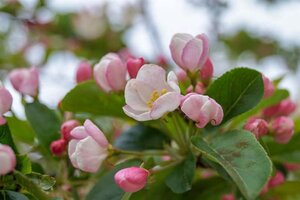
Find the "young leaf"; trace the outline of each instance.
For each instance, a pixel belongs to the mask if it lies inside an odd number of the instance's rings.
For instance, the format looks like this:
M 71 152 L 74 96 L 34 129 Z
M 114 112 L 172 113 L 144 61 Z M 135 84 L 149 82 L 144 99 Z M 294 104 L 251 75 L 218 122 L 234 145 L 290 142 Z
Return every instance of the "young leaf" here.
M 26 143 L 31 144 L 33 143 L 35 134 L 34 131 L 28 123 L 29 122 L 25 121 L 19 119 L 15 117 L 7 117 L 6 119 L 10 128 L 12 136 L 18 140 L 19 140 Z
M 114 146 L 117 148 L 124 150 L 134 150 L 138 151 L 145 150 L 163 149 L 163 144 L 167 142 L 168 142 L 168 138 L 159 130 L 158 129 L 147 126 L 140 124 L 137 125 L 129 129 L 120 135 L 120 136 L 115 142 Z
M 264 87 L 262 78 L 261 73 L 252 69 L 244 68 L 236 68 L 226 73 L 213 82 L 207 90 L 206 94 L 218 102 L 222 107 L 224 112 L 224 116 L 222 124 L 226 122 L 230 119 L 249 110 L 259 103 L 263 95 L 264 91 Z
M 205 156 L 220 164 L 226 171 L 228 173 L 239 188 L 243 195 L 248 199 L 254 199 L 259 193 L 267 181 L 270 175 L 272 170 L 271 166 L 271 162 L 263 148 L 257 141 L 253 134 L 249 132 L 240 130 L 233 130 L 235 131 L 230 131 L 223 134 L 220 134 L 212 138 L 211 141 L 207 141 L 202 138 L 197 136 L 192 138 L 192 144 Z
M 114 93 L 106 93 L 101 90 L 95 81 L 88 81 L 83 83 L 79 84 L 74 88 L 66 95 L 62 101 L 62 108 L 64 111 L 68 111 L 76 113 L 83 113 L 85 112 L 97 115 L 111 116 L 116 117 L 121 117 L 121 118 L 126 116 L 123 111 L 122 107 L 126 104 L 123 96 L 120 96 Z
M 38 102 L 32 102 L 34 103 L 29 103 L 25 105 L 25 110 L 26 116 L 29 122 L 34 130 L 39 141 L 43 146 L 43 147 L 49 151 L 51 151 L 49 149 L 50 143 L 54 140 L 59 138 L 59 136 L 58 132 L 60 129 L 60 121 L 57 115 L 51 110 L 46 106 Z
M 138 160 L 130 160 L 116 166 L 113 170 L 109 172 L 102 176 L 89 193 L 86 197 L 86 200 L 120 200 L 123 196 L 126 193 L 115 184 L 114 177 L 115 173 L 121 169 L 132 166 L 139 166 L 142 162 Z
M 196 160 L 193 154 L 191 153 L 189 154 L 188 154 L 185 160 L 177 166 L 175 168 L 167 177 L 166 180 L 166 185 L 175 193 L 183 193 L 190 190 L 192 186 L 192 181 L 194 176 L 196 165 Z

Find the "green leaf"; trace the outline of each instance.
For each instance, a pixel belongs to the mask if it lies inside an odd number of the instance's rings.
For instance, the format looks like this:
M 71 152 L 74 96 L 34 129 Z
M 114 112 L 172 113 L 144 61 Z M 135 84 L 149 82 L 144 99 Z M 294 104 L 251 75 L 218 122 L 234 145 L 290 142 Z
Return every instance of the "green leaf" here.
M 25 142 L 29 144 L 32 144 L 34 140 L 35 135 L 34 131 L 28 123 L 29 122 L 25 121 L 19 119 L 15 117 L 7 117 L 6 119 L 9 125 L 11 132 L 12 136 L 18 140 Z
M 267 200 L 271 199 L 290 200 L 299 200 L 300 198 L 300 189 L 299 191 L 300 186 L 300 182 L 298 181 L 287 181 L 281 185 L 277 186 L 269 191 L 265 196 L 268 198 L 262 198 Z
M 235 125 L 236 125 L 242 122 L 252 116 L 258 113 L 263 110 L 263 109 L 276 104 L 285 99 L 289 96 L 289 92 L 287 90 L 283 89 L 278 89 L 280 90 L 276 90 L 273 95 L 269 97 L 262 100 L 259 104 L 249 111 L 240 115 L 234 119 L 232 123 Z
M 132 166 L 139 166 L 142 162 L 138 160 L 130 160 L 128 161 L 120 164 L 113 168 L 113 170 L 109 172 L 102 176 L 89 193 L 86 197 L 86 200 L 120 200 L 123 196 L 126 193 L 118 187 L 115 183 L 114 178 L 115 173 L 121 169 Z
M 194 176 L 196 165 L 196 160 L 193 154 L 191 153 L 189 154 L 188 154 L 185 160 L 177 166 L 175 168 L 167 177 L 166 180 L 166 185 L 175 193 L 179 193 L 177 194 L 183 193 L 190 190 L 192 186 L 192 181 Z
M 28 191 L 30 193 L 35 197 L 38 199 L 48 200 L 52 200 L 51 199 L 45 192 L 41 190 L 39 186 L 35 184 L 32 180 L 25 175 L 24 175 L 20 172 L 15 170 L 14 173 L 14 175 L 18 184 L 24 189 Z
M 168 138 L 159 130 L 158 129 L 143 125 L 144 124 L 138 124 L 121 134 L 119 138 L 115 141 L 114 146 L 117 148 L 124 150 L 134 150 L 139 151 L 144 150 L 159 149 L 163 149 L 163 145 L 168 142 Z
M 37 173 L 33 173 L 35 172 L 32 173 L 27 175 L 28 178 L 30 179 L 43 190 L 46 191 L 50 190 L 54 186 L 56 182 L 55 178 L 54 178 L 50 176 Z
M 11 134 L 10 130 L 7 124 L 3 124 L 5 125 L 0 126 L 0 143 L 3 144 L 9 145 L 14 151 L 16 153 L 18 152 L 13 140 Z
M 249 110 L 259 103 L 259 102 L 263 96 L 264 91 L 264 87 L 262 78 L 261 73 L 252 69 L 244 68 L 236 68 L 226 73 L 212 83 L 208 89 L 206 94 L 218 102 L 222 107 L 224 112 L 224 116 L 222 124 L 226 122 L 230 119 Z
M 29 200 L 24 194 L 13 191 L 0 191 L 0 199 L 7 200 Z
M 220 134 L 212 138 L 210 142 L 200 137 L 192 137 L 192 144 L 205 156 L 214 161 L 218 163 L 223 167 L 233 180 L 247 199 L 254 199 L 259 193 L 267 181 L 272 172 L 271 162 L 263 148 L 258 142 L 252 133 L 246 131 L 238 130 L 233 130 L 235 131 L 230 131 L 223 134 Z
M 29 122 L 34 130 L 39 141 L 48 152 L 50 152 L 49 147 L 51 142 L 59 138 L 59 134 L 58 133 L 60 129 L 60 121 L 57 115 L 51 110 L 46 106 L 38 102 L 32 102 L 34 103 L 29 103 L 25 105 L 25 110 L 26 116 Z
M 24 174 L 28 174 L 31 173 L 32 169 L 31 166 L 31 162 L 29 158 L 25 155 L 17 155 L 17 164 L 16 169 Z
M 121 96 L 114 93 L 106 93 L 101 90 L 95 81 L 90 81 L 79 84 L 74 88 L 66 95 L 62 101 L 62 109 L 65 111 L 69 111 L 75 113 L 89 113 L 97 115 L 111 116 L 116 117 L 120 117 L 122 118 L 126 116 L 123 111 L 122 107 L 125 105 L 125 101 L 123 95 Z
M 232 188 L 230 183 L 219 177 L 214 177 L 212 178 L 206 179 L 202 179 L 196 182 L 193 186 L 192 190 L 191 190 L 185 194 L 185 200 L 220 200 L 223 194 L 231 193 L 232 191 L 231 190 Z
M 289 143 L 285 144 L 279 144 L 277 143 L 273 140 L 269 138 L 268 140 L 267 137 L 264 141 L 268 148 L 271 159 L 275 161 L 293 163 L 300 163 L 300 134 L 298 133 L 292 137 L 292 138 Z

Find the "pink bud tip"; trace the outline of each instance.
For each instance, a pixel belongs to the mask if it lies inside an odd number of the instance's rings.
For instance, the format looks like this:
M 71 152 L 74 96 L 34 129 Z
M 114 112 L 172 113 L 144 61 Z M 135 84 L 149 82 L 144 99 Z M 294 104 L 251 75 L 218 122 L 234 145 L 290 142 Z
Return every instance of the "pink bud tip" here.
M 175 71 L 175 73 L 179 81 L 183 82 L 187 80 L 187 75 L 186 71 L 182 70 L 181 68 L 177 68 Z
M 6 123 L 6 121 L 4 117 L 2 117 L 2 115 L 9 111 L 11 108 L 13 99 L 12 96 L 9 91 L 5 88 L 1 86 L 0 87 L 0 125 L 2 125 Z
M 209 123 L 210 123 L 215 126 L 220 124 L 222 122 L 223 116 L 223 110 L 221 106 L 213 99 L 207 96 L 194 93 L 190 93 L 188 94 L 182 98 L 181 105 L 181 109 L 186 115 L 188 117 L 192 120 L 196 122 L 196 126 L 199 128 L 203 128 L 204 127 Z
M 256 137 L 258 139 L 264 135 L 266 135 L 268 132 L 268 124 L 265 120 L 261 119 L 253 118 L 248 120 L 244 127 L 244 129 L 249 131 L 253 133 Z
M 145 169 L 137 167 L 131 167 L 120 170 L 116 173 L 114 177 L 116 183 L 120 188 L 126 192 L 136 192 L 144 188 L 147 183 L 147 179 L 149 175 L 149 171 Z
M 287 117 L 283 116 L 282 116 L 275 119 L 272 124 L 272 128 L 275 141 L 281 144 L 285 144 L 289 142 L 294 132 L 294 124 L 293 120 Z
M 282 184 L 283 182 L 284 184 L 285 178 L 284 176 L 281 172 L 277 171 L 275 175 L 269 180 L 268 185 L 271 189 L 272 188 Z
M 60 140 L 53 141 L 50 146 L 51 151 L 54 155 L 58 156 L 62 155 L 65 151 L 67 146 L 67 144 L 66 140 L 62 139 L 58 139 Z
M 33 67 L 28 69 L 29 68 L 16 69 L 12 71 L 9 75 L 9 78 L 14 88 L 19 92 L 24 95 L 29 95 L 33 97 L 37 96 L 38 92 L 39 81 L 39 77 L 38 70 L 35 68 Z
M 129 58 L 127 61 L 127 69 L 129 74 L 131 78 L 136 78 L 137 74 L 140 69 L 144 64 L 145 63 L 143 58 L 136 58 L 138 59 L 133 58 Z
M 234 194 L 226 194 L 222 196 L 221 200 L 235 200 L 235 198 Z
M 200 71 L 200 77 L 202 81 L 208 81 L 212 78 L 214 69 L 213 66 L 212 62 L 211 61 L 209 57 L 204 64 L 203 68 Z
M 76 73 L 76 79 L 77 83 L 83 82 L 88 80 L 92 79 L 92 68 L 90 64 L 86 61 L 81 61 L 79 65 Z
M 267 108 L 263 111 L 263 115 L 266 117 L 270 117 L 268 118 L 279 116 L 287 116 L 293 113 L 296 109 L 296 104 L 289 98 L 282 101 L 278 104 Z
M 263 75 L 262 75 L 264 86 L 264 97 L 267 97 L 272 96 L 273 92 L 274 94 L 275 88 L 273 84 L 271 80 L 270 82 L 270 79 Z
M 0 144 L 0 176 L 8 173 L 13 171 L 16 165 L 16 157 L 14 152 L 10 146 L 2 144 Z
M 80 126 L 80 122 L 76 120 L 67 120 L 69 121 L 65 121 L 61 126 L 61 130 L 62 138 L 66 140 L 66 141 L 70 141 L 71 138 L 72 140 L 71 132 L 75 127 Z

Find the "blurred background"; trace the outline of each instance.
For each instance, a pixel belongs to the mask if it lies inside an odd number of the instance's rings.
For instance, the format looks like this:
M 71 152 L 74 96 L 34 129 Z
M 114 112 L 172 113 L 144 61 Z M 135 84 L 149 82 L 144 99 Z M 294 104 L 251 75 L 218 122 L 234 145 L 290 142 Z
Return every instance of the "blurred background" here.
M 18 95 L 14 92 L 7 79 L 7 74 L 14 68 L 35 66 L 39 67 L 41 74 L 41 82 L 40 93 L 41 101 L 54 108 L 59 101 L 75 84 L 75 71 L 80 61 L 86 59 L 95 64 L 104 54 L 112 51 L 118 52 L 125 57 L 129 54 L 139 57 L 144 57 L 147 62 L 156 63 L 168 63 L 174 66 L 169 51 L 169 42 L 175 33 L 182 32 L 194 35 L 205 32 L 208 36 L 211 44 L 210 54 L 215 67 L 215 77 L 232 67 L 243 66 L 257 69 L 273 80 L 282 79 L 280 86 L 290 90 L 292 99 L 300 100 L 300 25 L 300 0 L 245 0 L 241 1 L 227 0 L 115 0 L 6 0 L 0 0 L 0 78 L 13 94 L 15 98 L 13 108 L 21 117 L 23 114 Z

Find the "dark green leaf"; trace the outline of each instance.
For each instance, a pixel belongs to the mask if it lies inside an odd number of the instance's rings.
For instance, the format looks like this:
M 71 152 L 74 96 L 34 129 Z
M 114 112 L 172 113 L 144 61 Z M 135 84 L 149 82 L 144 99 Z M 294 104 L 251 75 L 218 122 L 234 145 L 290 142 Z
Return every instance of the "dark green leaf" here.
M 3 144 L 9 145 L 14 151 L 16 153 L 18 152 L 16 147 L 13 141 L 10 130 L 7 124 L 3 124 L 5 125 L 0 126 L 0 143 Z
M 46 106 L 38 102 L 32 102 L 34 103 L 29 103 L 25 105 L 25 110 L 26 116 L 29 122 L 34 130 L 39 141 L 44 147 L 46 150 L 51 151 L 49 149 L 50 143 L 54 140 L 58 139 L 59 137 L 58 131 L 60 130 L 60 121 L 57 115 L 51 110 Z
M 271 162 L 263 148 L 257 141 L 253 134 L 249 132 L 240 130 L 236 130 L 220 134 L 212 138 L 211 137 L 211 141 L 207 141 L 200 137 L 193 137 L 192 140 L 193 145 L 205 156 L 220 164 L 224 168 L 234 181 L 240 190 L 247 199 L 254 199 L 259 193 L 267 181 L 272 172 Z
M 300 134 L 298 133 L 293 136 L 291 140 L 288 144 L 279 144 L 277 143 L 273 140 L 269 138 L 267 139 L 266 137 L 265 142 L 265 143 L 267 146 L 268 147 L 270 156 L 272 159 L 273 160 L 281 162 L 300 163 Z
M 17 139 L 23 142 L 25 142 L 31 144 L 33 143 L 35 134 L 34 131 L 28 123 L 29 122 L 25 121 L 19 119 L 15 117 L 7 117 L 6 119 L 9 125 L 11 132 L 12 136 Z
M 192 186 L 192 181 L 194 176 L 196 165 L 196 161 L 194 156 L 191 152 L 183 162 L 176 166 L 174 170 L 167 176 L 166 181 L 166 185 L 175 193 L 183 193 L 190 190 Z
M 3 191 L 1 192 L 0 190 L 0 199 L 7 200 L 28 200 L 28 199 L 24 194 L 13 191 Z
M 119 188 L 115 183 L 114 178 L 115 173 L 121 169 L 132 166 L 139 166 L 142 162 L 138 160 L 131 160 L 126 162 L 125 162 L 118 165 L 111 171 L 102 176 L 89 193 L 86 198 L 86 200 L 119 200 L 123 197 L 124 193 L 124 191 Z
M 70 111 L 76 113 L 80 113 L 85 112 L 97 115 L 111 116 L 118 117 L 124 117 L 126 116 L 123 111 L 122 107 L 125 105 L 125 101 L 123 95 L 118 95 L 114 93 L 106 93 L 101 90 L 95 81 L 90 81 L 79 84 L 74 88 L 66 95 L 62 101 L 62 109 L 65 111 Z
M 167 142 L 168 142 L 168 138 L 159 130 L 158 129 L 147 126 L 141 125 L 143 124 L 138 124 L 121 134 L 121 135 L 115 142 L 114 146 L 120 149 L 125 150 L 134 150 L 139 151 L 144 150 L 159 149 L 163 149 L 163 144 Z
M 260 73 L 252 69 L 244 68 L 236 68 L 226 73 L 212 83 L 208 89 L 206 94 L 217 101 L 222 107 L 224 112 L 224 116 L 222 124 L 226 122 L 230 119 L 249 110 L 259 103 L 263 95 L 264 91 L 264 87 L 262 77 Z

